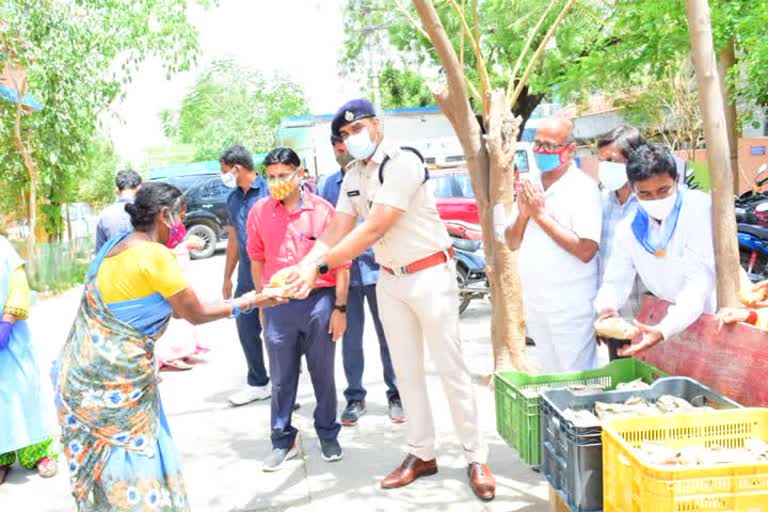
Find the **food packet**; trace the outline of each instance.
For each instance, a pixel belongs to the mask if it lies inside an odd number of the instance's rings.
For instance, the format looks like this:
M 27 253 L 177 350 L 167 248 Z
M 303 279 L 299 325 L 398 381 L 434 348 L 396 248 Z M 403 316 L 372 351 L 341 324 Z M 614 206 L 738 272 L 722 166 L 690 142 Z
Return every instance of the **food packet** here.
M 569 408 L 563 411 L 563 417 L 566 419 L 571 421 L 576 426 L 580 428 L 599 427 L 601 423 L 600 419 L 587 409 L 575 410 Z
M 740 290 L 738 293 L 738 298 L 745 306 L 749 307 L 753 307 L 766 300 L 766 289 L 754 289 L 746 291 Z
M 604 391 L 604 386 L 597 384 L 571 384 L 567 386 L 567 390 L 577 393 L 588 393 L 599 392 Z
M 616 388 L 616 390 L 624 391 L 631 390 L 642 390 L 649 389 L 650 385 L 645 382 L 640 378 L 626 383 L 619 383 Z
M 290 294 L 285 291 L 287 284 L 286 280 L 288 275 L 288 268 L 279 271 L 274 274 L 270 279 L 269 284 L 269 288 L 277 289 L 281 291 L 280 296 L 284 298 L 292 298 Z
M 596 321 L 594 326 L 598 336 L 605 338 L 624 340 L 632 340 L 637 329 L 631 324 L 622 318 L 618 317 L 610 317 Z

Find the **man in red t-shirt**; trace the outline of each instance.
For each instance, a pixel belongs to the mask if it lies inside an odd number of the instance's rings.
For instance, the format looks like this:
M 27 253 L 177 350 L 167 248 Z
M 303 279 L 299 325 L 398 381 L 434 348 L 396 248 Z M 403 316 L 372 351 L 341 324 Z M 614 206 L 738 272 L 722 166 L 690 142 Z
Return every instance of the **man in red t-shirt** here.
M 301 354 L 305 355 L 317 402 L 314 419 L 324 461 L 341 460 L 343 452 L 337 440 L 340 426 L 337 420 L 337 399 L 334 375 L 335 341 L 342 337 L 346 326 L 346 306 L 349 278 L 349 263 L 323 276 L 318 280 L 312 293 L 305 299 L 295 300 L 264 310 L 264 332 L 272 381 L 271 421 L 273 450 L 264 462 L 264 471 L 277 471 L 284 462 L 298 454 L 297 431 L 290 423 L 296 398 Z M 334 207 L 302 186 L 304 172 L 298 155 L 290 148 L 276 148 L 264 160 L 271 195 L 260 200 L 251 208 L 246 225 L 248 253 L 252 263 L 253 283 L 259 292 L 279 270 L 298 264 L 307 254 L 334 217 Z

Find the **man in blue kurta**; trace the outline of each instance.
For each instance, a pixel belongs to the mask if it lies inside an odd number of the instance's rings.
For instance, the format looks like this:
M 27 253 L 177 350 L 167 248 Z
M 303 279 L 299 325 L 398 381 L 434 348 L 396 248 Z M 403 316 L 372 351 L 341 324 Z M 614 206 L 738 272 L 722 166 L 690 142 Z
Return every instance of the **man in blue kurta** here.
M 237 285 L 234 296 L 237 297 L 254 290 L 251 271 L 251 264 L 247 251 L 247 242 L 246 223 L 250 209 L 258 200 L 270 194 L 266 182 L 255 170 L 251 153 L 242 146 L 232 146 L 221 153 L 220 162 L 223 184 L 233 189 L 227 199 L 227 207 L 229 215 L 228 237 L 223 289 L 223 295 L 226 300 L 232 298 L 233 285 L 232 277 L 237 267 Z M 231 404 L 237 406 L 271 397 L 271 386 L 264 360 L 264 353 L 261 336 L 262 330 L 258 310 L 249 314 L 239 316 L 236 320 L 238 333 L 248 367 L 247 385 L 228 398 Z
M 363 337 L 365 315 L 364 306 L 366 299 L 378 338 L 384 378 L 386 384 L 390 419 L 395 423 L 403 423 L 404 416 L 387 343 L 379 315 L 376 297 L 376 285 L 379 275 L 379 266 L 375 262 L 373 252 L 370 248 L 352 262 L 347 309 L 347 327 L 342 344 L 342 358 L 348 385 L 344 393 L 347 405 L 341 417 L 342 425 L 349 426 L 356 424 L 360 417 L 366 413 L 366 398 L 367 392 L 362 383 L 364 364 Z M 331 136 L 331 141 L 340 170 L 324 179 L 318 187 L 318 194 L 335 206 L 337 203 L 346 167 L 353 159 L 349 154 L 343 141 L 338 136 Z

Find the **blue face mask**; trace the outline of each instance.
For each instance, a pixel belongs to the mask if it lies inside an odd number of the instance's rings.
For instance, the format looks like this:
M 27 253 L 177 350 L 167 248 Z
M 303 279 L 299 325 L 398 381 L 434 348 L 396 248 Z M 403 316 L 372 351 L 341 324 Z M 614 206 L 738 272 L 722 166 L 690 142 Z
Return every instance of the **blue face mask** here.
M 557 153 L 551 154 L 534 152 L 534 158 L 539 169 L 543 173 L 549 172 L 558 168 L 561 164 L 560 158 L 560 154 Z

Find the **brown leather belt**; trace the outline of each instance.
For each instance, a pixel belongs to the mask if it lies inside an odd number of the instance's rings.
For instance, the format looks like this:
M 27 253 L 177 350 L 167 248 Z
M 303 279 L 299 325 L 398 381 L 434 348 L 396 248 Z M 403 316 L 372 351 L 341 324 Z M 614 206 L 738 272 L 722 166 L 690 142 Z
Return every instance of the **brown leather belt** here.
M 394 275 L 402 275 L 411 274 L 445 263 L 454 257 L 454 249 L 452 247 L 444 251 L 438 252 L 425 258 L 418 260 L 396 270 L 384 266 L 380 267 L 387 272 Z

